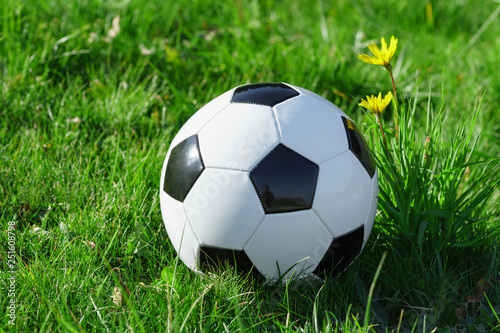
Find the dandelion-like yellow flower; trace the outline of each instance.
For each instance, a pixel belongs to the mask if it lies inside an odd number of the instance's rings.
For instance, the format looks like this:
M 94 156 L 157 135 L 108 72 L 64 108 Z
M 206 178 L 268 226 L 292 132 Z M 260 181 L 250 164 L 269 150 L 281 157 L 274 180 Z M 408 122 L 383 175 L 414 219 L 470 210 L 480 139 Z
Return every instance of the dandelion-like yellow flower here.
M 398 41 L 393 35 L 390 40 L 389 48 L 383 36 L 381 39 L 381 43 L 382 47 L 380 50 L 375 43 L 369 44 L 367 45 L 370 50 L 374 56 L 370 56 L 365 54 L 359 56 L 358 58 L 364 62 L 371 64 L 380 65 L 384 66 L 391 73 L 392 67 L 390 61 L 394 54 L 396 50 Z
M 367 94 L 366 99 L 367 100 L 361 99 L 361 103 L 359 103 L 359 105 L 371 111 L 377 115 L 381 114 L 385 109 L 391 101 L 393 96 L 391 92 L 388 92 L 385 97 L 382 98 L 382 94 L 380 91 L 377 97 L 373 96 L 375 95 L 368 96 Z

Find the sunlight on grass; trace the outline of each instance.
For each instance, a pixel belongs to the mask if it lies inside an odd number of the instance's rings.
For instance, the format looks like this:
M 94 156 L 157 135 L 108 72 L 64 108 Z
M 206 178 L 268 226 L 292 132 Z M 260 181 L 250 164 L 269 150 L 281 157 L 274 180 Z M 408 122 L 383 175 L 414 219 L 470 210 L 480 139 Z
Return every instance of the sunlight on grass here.
M 0 106 L 0 203 L 2 259 L 8 258 L 8 223 L 15 224 L 16 312 L 15 331 L 145 331 L 406 332 L 496 329 L 500 326 L 499 192 L 500 122 L 497 93 L 500 86 L 498 68 L 499 4 L 489 0 L 476 7 L 473 3 L 393 1 L 302 1 L 286 2 L 176 1 L 74 2 L 65 0 L 19 1 L 4 0 L 0 23 Z M 332 101 L 358 123 L 377 158 L 380 181 L 380 203 L 374 230 L 361 256 L 337 279 L 305 283 L 293 279 L 286 284 L 265 285 L 228 267 L 219 275 L 200 277 L 182 265 L 169 241 L 161 217 L 157 190 L 162 161 L 174 134 L 195 111 L 219 94 L 240 83 L 286 81 L 314 91 Z M 400 44 L 390 60 L 396 91 L 382 66 L 371 66 L 359 61 L 358 55 L 366 52 L 366 45 L 396 33 Z M 357 105 L 363 96 L 392 90 L 395 100 L 380 116 L 380 122 Z M 9 266 L 1 260 L 1 287 L 8 291 Z M 12 331 L 8 316 L 2 316 L 1 330 Z M 10 297 L 1 297 L 0 304 L 6 310 Z M 386 137 L 387 149 L 380 134 L 381 125 Z

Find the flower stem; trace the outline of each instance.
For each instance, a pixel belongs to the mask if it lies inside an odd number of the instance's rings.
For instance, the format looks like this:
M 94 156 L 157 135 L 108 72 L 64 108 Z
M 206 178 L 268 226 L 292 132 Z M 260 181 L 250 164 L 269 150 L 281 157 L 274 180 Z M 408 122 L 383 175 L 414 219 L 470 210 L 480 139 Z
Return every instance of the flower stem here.
M 387 143 L 386 140 L 385 133 L 383 128 L 381 119 L 379 115 L 380 114 L 375 114 L 376 116 L 377 121 L 379 124 L 383 139 L 384 143 L 386 149 L 388 149 Z
M 393 89 L 393 99 L 395 108 L 394 113 L 395 132 L 395 136 L 397 143 L 398 141 L 398 134 L 399 130 L 398 121 L 398 104 L 397 100 L 395 83 L 394 78 L 392 72 L 392 70 L 389 70 L 389 73 L 391 78 Z
M 393 77 L 392 70 L 390 71 L 389 72 L 391 78 L 393 89 L 393 97 L 396 101 L 396 91 L 395 82 Z

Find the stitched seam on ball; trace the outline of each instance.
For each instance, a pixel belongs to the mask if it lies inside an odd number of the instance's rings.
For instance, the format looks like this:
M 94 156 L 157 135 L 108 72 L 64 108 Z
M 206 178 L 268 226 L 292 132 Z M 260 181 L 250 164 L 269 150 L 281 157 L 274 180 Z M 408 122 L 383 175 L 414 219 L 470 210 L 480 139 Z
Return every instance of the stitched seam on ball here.
M 180 257 L 181 250 L 182 248 L 182 244 L 184 243 L 185 229 L 187 224 L 189 224 L 189 226 L 195 237 L 197 241 L 200 248 L 202 244 L 201 241 L 192 225 L 190 220 L 186 209 L 183 202 L 182 207 L 186 216 L 186 222 L 184 226 L 183 231 L 181 238 L 181 243 L 179 246 L 178 256 Z M 196 253 L 192 256 L 196 259 L 195 260 L 196 271 L 199 271 L 200 266 L 199 259 L 199 254 Z
M 340 238 L 351 234 L 355 232 L 359 229 L 363 227 L 364 229 L 364 224 L 363 224 L 358 227 L 356 227 L 356 228 L 349 231 L 336 237 L 333 238 L 335 239 Z
M 299 93 L 301 95 L 303 95 L 301 91 L 297 90 L 297 88 L 291 84 L 281 81 L 280 83 L 287 86 L 292 89 Z
M 250 173 L 262 162 L 264 158 L 268 155 L 274 150 L 281 144 L 284 144 L 280 142 L 279 141 L 276 145 L 264 153 L 260 159 L 256 159 L 256 160 L 250 169 L 249 172 Z
M 360 155 L 355 151 L 349 148 L 353 147 L 352 146 L 352 141 L 350 136 L 346 127 L 347 126 L 347 122 L 349 119 L 345 117 L 341 117 L 344 119 L 342 119 L 346 133 L 346 134 L 348 141 L 349 149 L 359 161 L 367 172 L 370 175 L 370 173 L 367 168 L 364 164 Z M 373 176 L 370 176 L 371 179 Z M 370 153 L 369 150 L 368 153 Z
M 218 115 L 232 104 L 231 103 L 230 101 L 228 104 L 217 112 L 205 122 L 203 126 L 197 131 L 197 134 L 199 134 L 205 127 L 206 126 Z
M 254 105 L 268 107 L 272 108 L 273 107 L 267 104 L 264 104 L 255 102 L 243 101 L 232 101 L 229 103 L 234 104 L 239 104 Z
M 314 214 L 320 221 L 333 238 L 334 238 L 334 235 L 328 226 L 323 220 L 320 216 L 313 207 L 311 210 Z
M 253 239 L 255 235 L 262 225 L 264 220 L 265 220 L 266 216 L 265 214 L 264 216 L 260 222 L 259 223 L 257 227 L 252 234 L 248 239 L 244 245 L 243 248 L 244 252 L 246 248 L 252 239 Z
M 204 170 L 206 168 L 204 160 L 203 153 L 201 147 L 199 134 L 212 120 L 224 110 L 229 107 L 231 103 L 229 102 L 225 107 L 218 111 L 218 112 L 205 122 L 205 124 L 199 129 L 195 135 L 197 136 L 197 143 L 198 149 L 203 166 Z
M 294 149 L 290 147 L 284 143 L 280 143 L 284 146 L 298 155 L 311 162 L 317 165 L 319 164 L 315 162 L 310 159 L 297 151 Z
M 369 203 L 367 212 L 366 216 L 364 220 L 363 226 L 365 226 L 369 217 L 373 202 L 373 197 L 374 187 L 374 181 L 373 183 L 374 178 L 371 178 L 371 184 L 370 199 L 370 203 Z M 365 235 L 363 235 L 363 244 L 362 248 L 364 247 L 365 243 Z M 377 174 L 376 169 L 374 175 L 374 176 Z M 363 231 L 366 232 L 366 229 Z
M 340 274 L 346 271 L 348 267 L 349 267 L 354 263 L 355 259 L 359 257 L 360 256 L 365 245 L 364 236 L 364 234 L 363 235 L 363 242 L 361 248 L 359 252 L 348 265 L 343 271 L 338 274 Z M 355 232 L 361 228 L 363 228 L 364 233 L 366 230 L 364 227 L 364 224 L 338 237 L 341 237 L 346 236 Z
M 319 164 L 314 163 L 316 162 L 310 161 L 315 164 L 316 164 L 317 167 L 316 178 L 314 186 L 314 190 L 311 202 L 311 206 L 310 208 L 311 210 L 314 205 L 314 201 L 316 197 L 317 188 L 318 184 L 320 168 Z
M 278 102 L 272 105 L 255 102 L 247 101 L 235 101 L 231 100 L 230 103 L 235 104 L 247 104 L 254 105 L 265 106 L 273 108 L 277 105 L 293 99 L 302 95 L 302 93 L 294 88 L 283 82 L 280 84 L 284 84 L 286 85 L 297 93 L 299 95 L 292 96 Z M 233 92 L 233 96 L 234 98 L 234 94 Z
M 185 206 L 184 207 L 184 202 L 183 205 L 183 209 L 185 213 L 186 217 L 186 220 L 189 224 L 189 226 L 193 232 L 200 246 L 202 245 L 202 243 L 193 226 L 192 225 L 191 221 L 190 221 L 188 213 Z M 184 232 L 183 230 L 183 236 L 181 237 L 184 237 Z M 179 250 L 180 252 L 180 248 L 179 246 Z
M 264 212 L 265 215 L 266 213 L 266 209 L 263 202 L 258 190 L 254 182 L 254 181 L 251 176 L 249 172 L 248 175 L 248 177 L 251 183 L 258 198 L 262 208 Z
M 350 151 L 350 150 L 348 147 L 347 149 L 331 156 L 319 162 L 318 165 L 328 161 L 339 156 L 344 154 Z
M 298 93 L 299 94 L 292 97 L 286 99 L 272 106 L 272 108 L 276 107 L 276 106 L 281 104 L 295 99 L 301 96 L 303 96 L 300 92 L 292 88 L 292 89 Z
M 298 98 L 305 95 L 303 95 L 303 94 L 294 89 L 296 91 L 300 94 L 284 101 L 280 103 L 273 106 L 272 109 L 273 113 L 273 117 L 275 121 L 276 127 L 277 127 L 280 139 L 279 142 L 281 143 L 283 142 L 283 138 L 282 129 L 279 122 L 278 123 L 279 116 L 278 118 L 277 112 L 275 108 L 276 106 L 281 104 Z
M 349 151 L 352 146 L 352 142 L 351 137 L 348 130 L 347 125 L 347 123 L 348 119 L 344 117 L 340 117 L 342 118 L 342 123 L 344 127 L 344 129 L 348 142 L 348 147 Z M 357 155 L 353 150 L 354 155 L 359 159 L 359 157 L 357 157 Z
M 231 171 L 240 172 L 249 173 L 249 170 L 234 168 L 228 167 L 210 166 L 205 166 L 205 169 L 209 169 L 222 170 Z
M 277 116 L 275 108 L 273 106 L 272 110 L 272 113 L 275 126 L 277 130 L 279 137 L 279 143 L 282 143 L 283 139 L 282 130 L 279 122 L 278 121 L 278 116 Z
M 366 223 L 370 214 L 371 209 L 373 202 L 373 193 L 374 187 L 373 180 L 374 179 L 370 178 L 371 182 L 370 199 L 370 200 L 367 211 L 363 224 L 364 225 L 366 225 Z M 364 237 L 363 238 L 364 240 Z M 364 241 L 363 242 L 364 244 Z
M 306 96 L 312 98 L 325 106 L 331 109 L 332 107 L 333 106 L 325 102 L 325 100 L 331 103 L 330 101 L 329 101 L 325 98 L 312 92 L 311 91 L 312 95 L 307 94 L 309 95 L 304 94 L 304 96 Z M 335 109 L 333 109 L 339 116 L 344 117 L 344 111 L 342 111 L 339 107 L 332 103 L 334 106 L 338 108 L 341 112 Z M 348 119 L 350 119 L 349 117 Z
M 313 208 L 303 208 L 305 209 L 301 209 L 290 211 L 282 212 L 270 213 L 266 213 L 266 215 L 271 216 L 276 216 L 292 214 L 296 213 L 305 212 L 310 210 Z
M 200 139 L 198 134 L 196 134 L 196 136 L 197 148 L 200 155 L 201 161 L 200 161 L 202 165 L 202 171 L 198 176 L 195 181 L 196 184 L 196 180 L 201 176 L 201 174 L 205 168 L 205 163 L 202 154 L 201 150 Z M 194 184 L 193 185 L 194 187 Z
M 316 179 L 314 187 L 314 191 L 310 208 L 306 208 L 297 210 L 289 211 L 291 212 L 287 212 L 267 213 L 275 215 L 278 214 L 283 214 L 312 209 L 316 192 L 319 176 L 320 167 L 317 163 L 309 159 L 301 154 L 295 150 L 289 147 L 283 143 L 278 143 L 274 148 L 264 155 L 264 157 L 268 155 L 269 154 L 281 144 L 282 145 L 286 148 L 288 149 L 312 163 L 316 165 L 318 168 L 316 175 Z M 250 177 L 251 182 L 255 189 L 258 194 L 259 192 L 252 178 Z M 250 176 L 250 174 L 257 166 L 262 160 L 262 159 L 257 163 L 255 164 L 249 173 Z M 265 212 L 265 208 L 263 202 L 261 201 L 261 204 Z M 259 194 L 259 200 L 261 200 L 261 198 Z

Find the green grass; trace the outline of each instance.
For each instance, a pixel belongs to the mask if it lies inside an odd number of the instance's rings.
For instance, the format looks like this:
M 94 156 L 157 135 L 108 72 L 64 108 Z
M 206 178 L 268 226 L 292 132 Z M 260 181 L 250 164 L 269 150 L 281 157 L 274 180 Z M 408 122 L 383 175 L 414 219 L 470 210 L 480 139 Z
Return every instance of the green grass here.
M 7 315 L 0 317 L 0 328 L 6 331 L 157 331 L 384 332 L 458 331 L 489 332 L 500 328 L 500 269 L 499 216 L 500 100 L 498 2 L 486 1 L 479 6 L 473 1 L 432 3 L 432 16 L 427 15 L 425 1 L 291 1 L 128 1 L 0 0 L 0 152 L 1 288 L 8 291 L 8 222 L 15 221 L 16 273 L 16 328 L 11 327 Z M 184 123 L 202 105 L 237 84 L 280 80 L 312 90 L 335 103 L 357 122 L 377 158 L 380 184 L 380 204 L 373 233 L 360 258 L 340 277 L 320 284 L 297 282 L 265 286 L 247 276 L 239 276 L 231 269 L 203 279 L 189 271 L 177 258 L 162 223 L 158 193 L 161 167 L 171 139 Z M 367 52 L 366 43 L 395 35 L 400 41 L 393 65 L 398 93 L 400 121 L 397 140 L 391 108 L 384 113 L 389 149 L 384 150 L 375 121 L 357 105 L 362 96 L 393 90 L 385 69 L 360 62 L 356 56 Z M 7 309 L 10 299 L 2 290 L 0 297 L 1 308 Z M 376 283 L 371 286 L 384 253 L 386 257 Z M 114 38 L 111 32 L 118 16 L 120 29 Z

